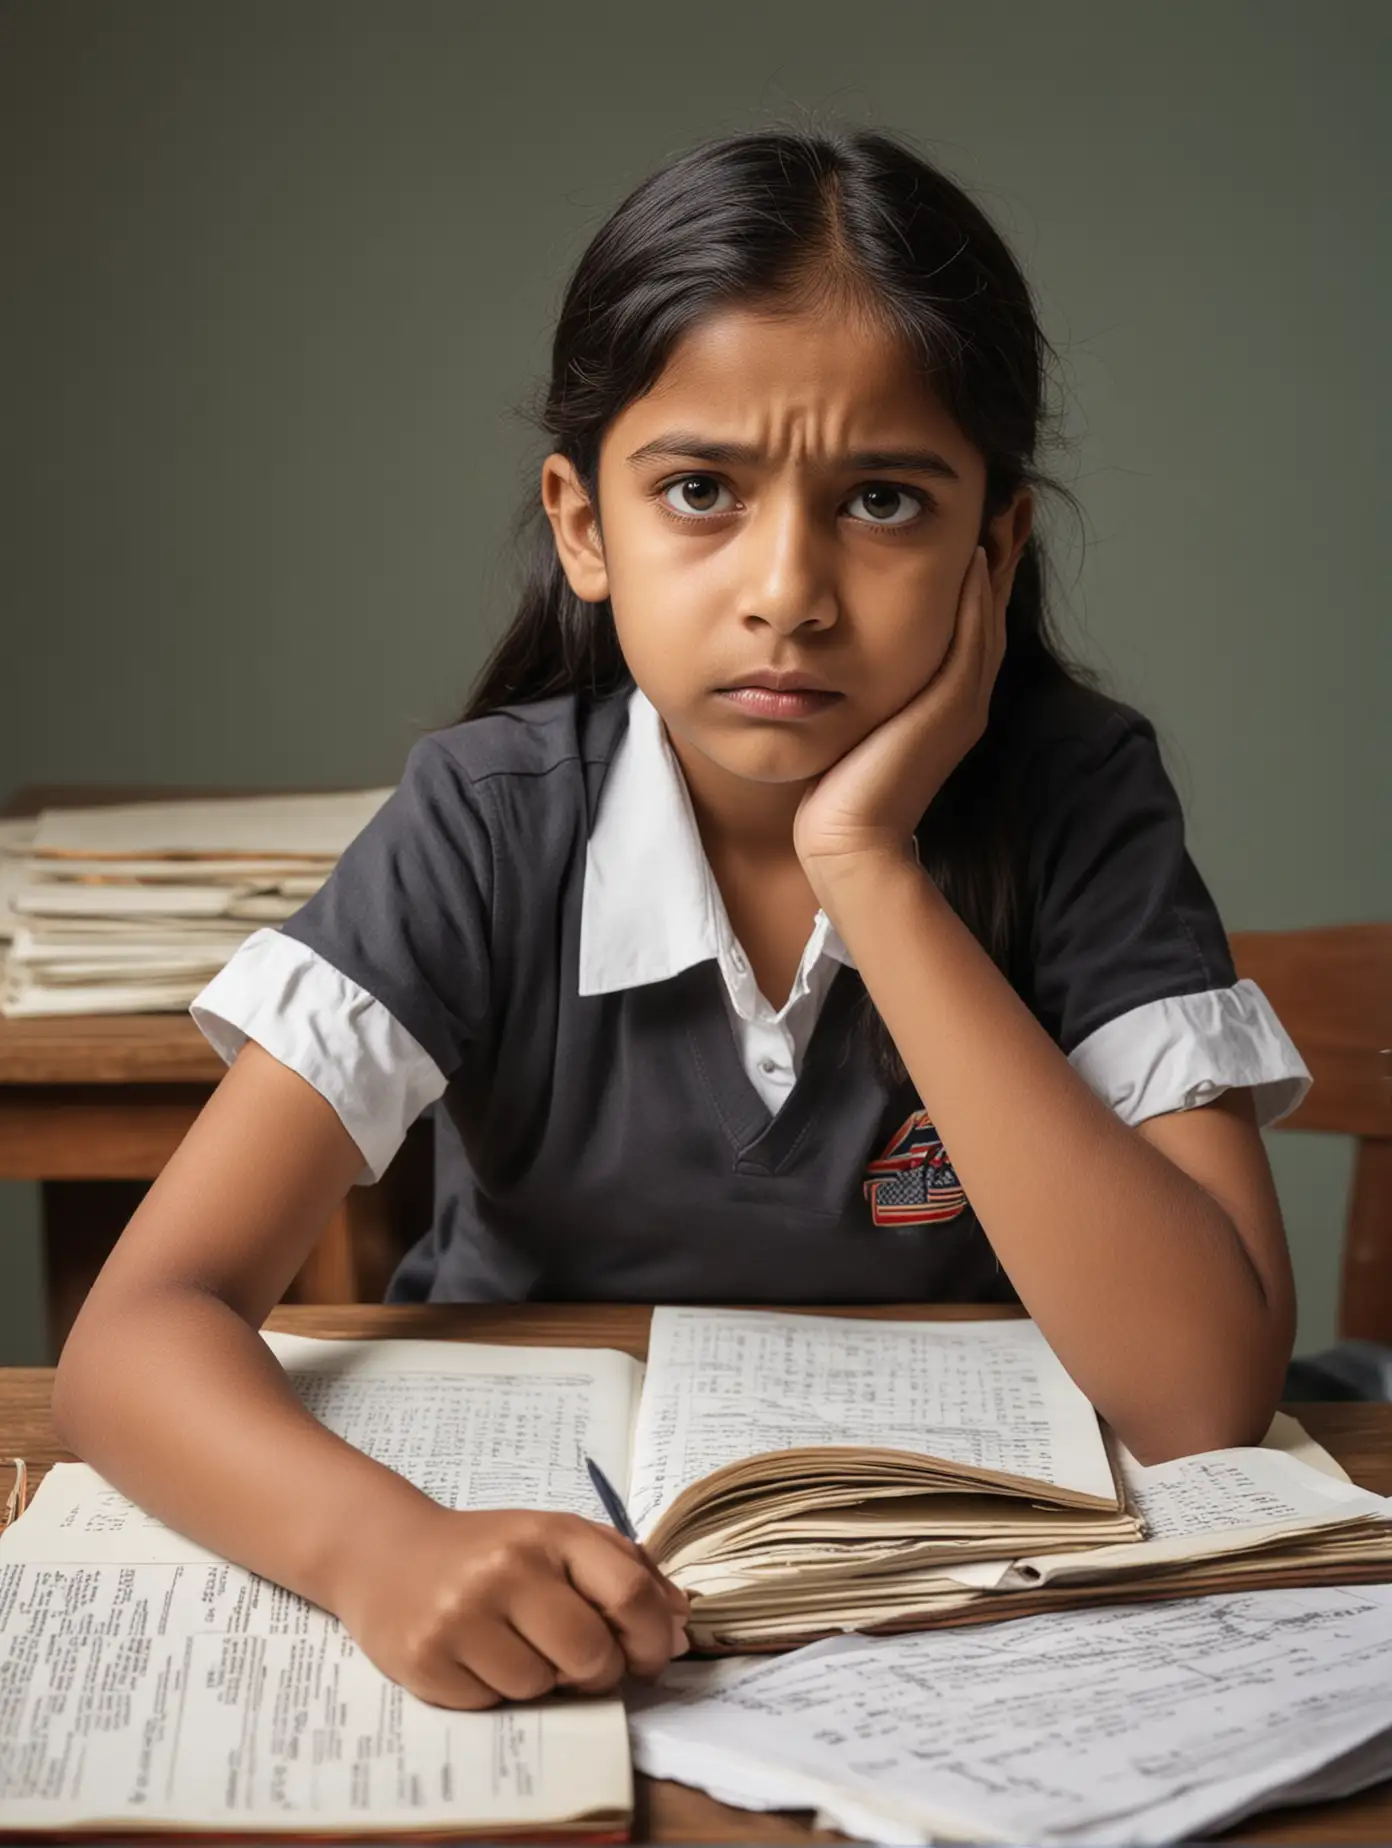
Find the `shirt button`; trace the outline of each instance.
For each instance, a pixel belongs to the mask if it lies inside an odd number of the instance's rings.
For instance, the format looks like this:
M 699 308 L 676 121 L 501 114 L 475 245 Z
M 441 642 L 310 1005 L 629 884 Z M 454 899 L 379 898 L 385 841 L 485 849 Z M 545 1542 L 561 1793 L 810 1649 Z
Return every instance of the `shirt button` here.
M 746 961 L 740 951 L 734 949 L 731 953 L 731 965 L 738 974 L 745 974 L 747 967 Z
M 777 1061 L 770 1057 L 765 1057 L 759 1060 L 759 1067 L 760 1071 L 767 1075 L 771 1075 L 779 1069 Z

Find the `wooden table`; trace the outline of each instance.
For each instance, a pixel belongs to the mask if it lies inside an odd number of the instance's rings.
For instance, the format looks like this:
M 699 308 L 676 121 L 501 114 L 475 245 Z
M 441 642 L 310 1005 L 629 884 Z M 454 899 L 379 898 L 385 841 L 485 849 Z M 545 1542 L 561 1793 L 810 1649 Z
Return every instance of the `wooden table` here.
M 0 1019 L 0 1178 L 41 1182 L 49 1349 L 55 1359 L 93 1279 L 149 1182 L 157 1176 L 224 1074 L 225 1066 L 186 1013 Z M 325 1230 L 288 1291 L 285 1301 L 340 1304 L 380 1301 L 395 1262 L 408 1243 L 428 1226 L 430 1214 L 430 1141 L 428 1124 L 421 1123 L 377 1187 L 354 1188 Z M 224 790 L 32 787 L 20 790 L 0 813 L 9 818 L 36 814 L 43 808 L 253 792 Z
M 41 1182 L 49 1349 L 55 1360 L 90 1285 L 149 1182 L 159 1174 L 225 1072 L 222 1061 L 186 1014 L 0 1019 L 0 1178 Z M 332 1304 L 380 1302 L 396 1260 L 413 1237 L 427 1228 L 430 1214 L 430 1135 L 427 1121 L 413 1126 L 402 1150 L 377 1186 L 353 1188 L 330 1220 L 286 1294 L 286 1302 Z
M 645 1358 L 650 1309 L 636 1305 L 525 1305 L 288 1307 L 274 1311 L 267 1324 L 272 1329 L 328 1337 L 399 1336 L 543 1345 L 608 1346 Z M 638 1777 L 634 1840 L 664 1843 L 840 1841 L 838 1835 L 812 1829 L 807 1813 L 737 1811 L 685 1786 Z M 1224 1838 L 1279 1843 L 1385 1843 L 1392 1840 L 1392 1781 L 1348 1800 L 1264 1813 L 1224 1833 Z M 1382 1494 L 1392 1493 L 1392 1405 L 1302 1404 L 1289 1408 L 1361 1485 Z M 55 1438 L 49 1411 L 53 1375 L 51 1369 L 0 1369 L 0 1457 L 26 1457 L 33 1487 L 52 1463 L 72 1459 Z M 895 1306 L 877 1309 L 837 1309 L 835 1313 L 963 1319 L 1003 1313 L 1000 1308 Z

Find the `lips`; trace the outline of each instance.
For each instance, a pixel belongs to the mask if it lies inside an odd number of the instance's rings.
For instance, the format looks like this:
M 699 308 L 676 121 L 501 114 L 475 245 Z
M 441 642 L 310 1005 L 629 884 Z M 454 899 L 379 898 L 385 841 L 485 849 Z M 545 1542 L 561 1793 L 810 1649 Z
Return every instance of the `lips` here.
M 843 696 L 812 675 L 801 673 L 780 673 L 769 670 L 759 670 L 736 683 L 716 690 L 719 698 L 752 718 L 784 720 L 811 719 L 835 705 Z
M 830 687 L 822 680 L 810 674 L 769 670 L 759 670 L 718 690 L 725 692 L 733 692 L 745 689 L 762 689 L 776 693 L 814 693 L 834 695 L 836 690 Z

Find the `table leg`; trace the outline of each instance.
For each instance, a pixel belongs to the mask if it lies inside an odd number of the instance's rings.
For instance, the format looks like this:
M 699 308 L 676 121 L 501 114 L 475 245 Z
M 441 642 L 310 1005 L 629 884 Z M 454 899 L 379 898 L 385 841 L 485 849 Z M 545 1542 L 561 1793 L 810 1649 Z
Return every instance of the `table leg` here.
M 349 1304 L 358 1301 L 357 1268 L 353 1246 L 352 1209 L 346 1200 L 335 1211 L 310 1253 L 286 1291 L 283 1300 L 289 1303 Z

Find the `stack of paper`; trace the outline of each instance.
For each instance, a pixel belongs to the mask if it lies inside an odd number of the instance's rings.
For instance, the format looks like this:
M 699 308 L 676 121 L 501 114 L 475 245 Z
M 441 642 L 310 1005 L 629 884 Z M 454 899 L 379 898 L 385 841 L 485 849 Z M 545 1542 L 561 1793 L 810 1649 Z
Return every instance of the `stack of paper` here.
M 674 1663 L 656 1688 L 632 1691 L 629 1724 L 637 1769 L 700 1787 L 721 1800 L 748 1808 L 813 1808 L 822 1824 L 884 1843 L 1152 1844 L 1190 1839 L 1277 1804 L 1341 1797 L 1392 1775 L 1392 1588 L 1324 1588 L 1248 1592 L 1155 1605 L 1054 1613 L 979 1628 L 892 1639 L 836 1638 L 775 1659 Z
M 6 1015 L 81 1014 L 184 1009 L 254 929 L 289 918 L 319 887 L 344 849 L 391 793 L 389 788 L 328 794 L 217 799 L 46 811 L 19 838 L 0 839 L 0 927 L 11 935 L 1 1007 Z
M 3 995 L 5 971 L 11 944 L 19 921 L 13 907 L 13 902 L 25 880 L 27 863 L 25 857 L 37 827 L 37 820 L 26 818 L 0 821 L 0 996 Z

